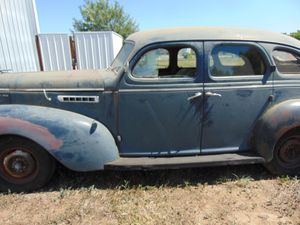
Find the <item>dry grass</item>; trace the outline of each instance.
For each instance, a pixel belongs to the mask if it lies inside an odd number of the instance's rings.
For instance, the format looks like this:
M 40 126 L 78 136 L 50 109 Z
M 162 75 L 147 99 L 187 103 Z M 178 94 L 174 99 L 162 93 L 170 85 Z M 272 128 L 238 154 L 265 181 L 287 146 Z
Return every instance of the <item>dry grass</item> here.
M 1 224 L 146 224 L 262 224 L 300 224 L 300 182 L 297 178 L 283 177 L 274 177 L 268 174 L 262 166 L 239 166 L 237 167 L 222 167 L 199 169 L 169 170 L 163 171 L 145 171 L 119 172 L 107 171 L 91 173 L 74 173 L 62 168 L 58 171 L 50 184 L 44 189 L 34 193 L 24 194 L 0 194 L 0 212 Z

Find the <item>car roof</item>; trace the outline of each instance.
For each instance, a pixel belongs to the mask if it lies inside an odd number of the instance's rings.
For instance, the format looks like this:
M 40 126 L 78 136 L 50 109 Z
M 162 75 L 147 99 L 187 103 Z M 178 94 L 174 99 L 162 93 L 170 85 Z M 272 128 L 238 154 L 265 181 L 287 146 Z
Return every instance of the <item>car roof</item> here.
M 277 43 L 292 46 L 300 49 L 300 41 L 287 35 L 270 31 L 250 29 L 240 28 L 211 27 L 176 27 L 178 28 L 160 29 L 143 31 L 134 33 L 127 38 L 127 40 L 135 42 L 137 49 L 146 45 L 158 42 L 190 40 L 190 41 L 197 40 L 221 40 L 244 41 L 257 41 L 264 42 Z

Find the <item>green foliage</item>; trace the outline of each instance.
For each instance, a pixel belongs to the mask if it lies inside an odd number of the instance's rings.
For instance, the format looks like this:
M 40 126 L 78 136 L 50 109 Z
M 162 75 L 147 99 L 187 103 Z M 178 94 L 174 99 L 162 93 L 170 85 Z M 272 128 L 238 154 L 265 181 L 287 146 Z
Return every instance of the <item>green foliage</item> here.
M 90 0 L 86 0 L 84 5 L 79 8 L 81 13 L 82 19 L 73 19 L 73 26 L 76 31 L 115 31 L 121 35 L 125 38 L 138 30 L 138 26 L 134 19 L 129 16 L 124 10 L 122 6 L 116 1 L 112 4 L 110 4 L 109 0 L 96 0 L 94 1 Z
M 297 31 L 290 34 L 290 35 L 295 38 L 299 40 L 300 40 L 300 30 Z

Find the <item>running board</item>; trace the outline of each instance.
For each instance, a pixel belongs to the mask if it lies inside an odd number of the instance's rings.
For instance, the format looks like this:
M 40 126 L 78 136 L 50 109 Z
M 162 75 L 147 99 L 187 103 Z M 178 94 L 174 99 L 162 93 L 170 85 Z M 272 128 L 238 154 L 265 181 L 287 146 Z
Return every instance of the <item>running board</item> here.
M 228 154 L 221 154 L 209 155 L 193 156 L 171 157 L 123 157 L 113 161 L 105 164 L 104 167 L 105 169 L 118 170 L 131 170 L 150 169 L 148 170 L 157 169 L 171 169 L 182 168 L 199 167 L 220 166 L 231 165 L 252 164 L 263 163 L 265 162 L 264 158 L 253 154 L 235 154 L 232 153 Z

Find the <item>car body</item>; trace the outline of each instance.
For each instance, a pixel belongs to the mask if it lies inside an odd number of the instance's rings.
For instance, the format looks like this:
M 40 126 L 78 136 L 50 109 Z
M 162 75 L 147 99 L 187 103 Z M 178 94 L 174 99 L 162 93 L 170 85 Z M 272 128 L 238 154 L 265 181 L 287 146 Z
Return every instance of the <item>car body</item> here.
M 145 31 L 133 34 L 126 39 L 120 52 L 110 67 L 105 70 L 67 71 L 28 73 L 5 73 L 0 75 L 0 150 L 2 141 L 11 140 L 0 153 L 2 179 L 6 182 L 3 189 L 28 190 L 42 186 L 51 176 L 51 172 L 41 181 L 36 181 L 35 169 L 28 165 L 34 162 L 44 161 L 34 151 L 45 151 L 48 155 L 48 163 L 52 165 L 52 161 L 57 161 L 73 171 L 89 171 L 107 169 L 145 169 L 256 163 L 263 163 L 274 173 L 294 173 L 300 170 L 300 143 L 298 139 L 300 124 L 300 41 L 283 34 L 255 30 L 232 28 L 191 27 Z M 38 150 L 31 151 L 28 145 L 32 142 Z M 18 147 L 21 138 L 25 140 L 23 144 Z

